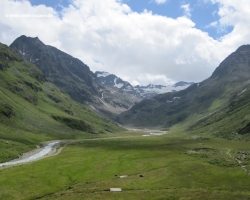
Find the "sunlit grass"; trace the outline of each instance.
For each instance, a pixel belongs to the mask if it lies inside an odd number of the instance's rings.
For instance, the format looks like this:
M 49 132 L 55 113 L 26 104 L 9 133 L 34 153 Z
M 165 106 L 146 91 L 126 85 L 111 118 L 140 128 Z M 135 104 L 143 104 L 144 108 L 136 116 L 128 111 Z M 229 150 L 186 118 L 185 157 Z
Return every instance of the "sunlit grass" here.
M 249 143 L 245 142 L 229 141 L 221 139 L 216 139 L 204 140 L 199 138 L 193 139 L 183 139 L 179 137 L 171 137 L 167 135 L 156 137 L 139 137 L 139 131 L 136 136 L 131 138 L 132 132 L 125 134 L 125 138 L 121 138 L 82 140 L 74 143 L 64 148 L 61 154 L 48 158 L 33 163 L 1 170 L 0 191 L 0 197 L 7 197 L 11 199 L 27 199 L 41 197 L 45 199 L 131 199 L 152 199 L 169 198 L 210 199 L 214 198 L 221 199 L 225 198 L 230 199 L 235 199 L 248 198 L 250 194 L 248 187 L 250 182 L 250 178 L 246 172 L 239 166 L 235 160 L 236 152 L 240 149 L 249 150 Z M 107 191 L 112 187 L 122 188 L 123 192 L 116 195 Z M 117 178 L 121 175 L 129 175 L 125 178 Z M 226 165 L 227 162 L 235 163 L 235 165 Z M 230 148 L 231 157 L 227 154 Z M 210 162 L 219 158 L 218 162 Z M 144 177 L 138 177 L 141 173 Z

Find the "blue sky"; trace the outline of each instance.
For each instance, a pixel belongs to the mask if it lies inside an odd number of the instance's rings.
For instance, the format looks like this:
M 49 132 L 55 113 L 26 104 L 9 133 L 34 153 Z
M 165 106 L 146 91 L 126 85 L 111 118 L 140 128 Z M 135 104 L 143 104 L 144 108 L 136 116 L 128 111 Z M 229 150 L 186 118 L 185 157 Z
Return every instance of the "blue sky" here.
M 90 67 L 92 71 L 104 71 L 115 74 L 134 85 L 160 84 L 167 85 L 173 84 L 179 81 L 186 81 L 199 82 L 209 77 L 224 58 L 237 49 L 241 45 L 250 43 L 250 0 L 237 1 L 231 0 L 1 0 L 0 15 L 0 42 L 9 45 L 18 37 L 22 35 L 37 37 L 46 44 L 51 45 L 81 60 Z
M 189 5 L 190 9 L 190 19 L 195 23 L 195 27 L 204 31 L 208 32 L 211 37 L 216 38 L 220 37 L 220 34 L 218 34 L 216 29 L 214 28 L 206 28 L 209 24 L 213 22 L 219 20 L 218 15 L 214 14 L 214 11 L 218 10 L 218 4 L 207 3 L 203 3 L 199 0 L 190 0 L 192 1 L 184 0 L 186 1 L 182 0 L 181 1 L 177 0 L 169 0 L 166 2 L 162 4 L 158 4 L 152 1 L 138 0 L 124 0 L 124 3 L 127 3 L 134 11 L 141 12 L 145 9 L 151 11 L 155 14 L 156 14 L 173 18 L 176 18 L 185 15 L 185 11 L 181 7 L 184 5 Z

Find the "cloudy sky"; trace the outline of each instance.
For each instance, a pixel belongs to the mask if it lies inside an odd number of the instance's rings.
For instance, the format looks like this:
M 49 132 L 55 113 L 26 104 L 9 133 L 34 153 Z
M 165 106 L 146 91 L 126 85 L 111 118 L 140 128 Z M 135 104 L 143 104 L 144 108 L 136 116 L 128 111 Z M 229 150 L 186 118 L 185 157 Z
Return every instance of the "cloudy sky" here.
M 198 82 L 208 78 L 221 61 L 241 45 L 250 43 L 250 0 L 244 0 L 118 0 L 0 0 L 0 42 L 9 45 L 18 37 L 22 35 L 37 37 L 46 44 L 52 45 L 78 58 L 88 65 L 92 71 L 105 71 L 113 73 L 135 85 L 146 85 L 150 83 L 169 85 L 181 80 Z

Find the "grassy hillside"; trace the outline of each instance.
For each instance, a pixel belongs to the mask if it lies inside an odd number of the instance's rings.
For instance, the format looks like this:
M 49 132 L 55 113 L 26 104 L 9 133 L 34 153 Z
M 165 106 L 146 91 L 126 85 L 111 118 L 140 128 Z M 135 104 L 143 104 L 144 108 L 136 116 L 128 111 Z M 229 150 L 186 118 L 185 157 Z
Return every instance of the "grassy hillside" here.
M 41 71 L 36 68 L 36 66 L 23 60 L 12 50 L 5 45 L 0 44 L 0 144 L 0 162 L 2 162 L 18 156 L 18 154 L 31 149 L 38 143 L 45 140 L 62 139 L 72 139 L 86 137 L 91 137 L 91 134 L 118 132 L 122 129 L 110 121 L 103 118 L 94 113 L 84 106 L 73 101 L 68 94 L 64 93 L 54 85 L 47 81 Z
M 222 108 L 205 116 L 204 116 L 192 125 L 188 129 L 191 133 L 203 135 L 212 135 L 216 137 L 221 137 L 229 139 L 245 139 L 250 140 L 250 100 L 249 102 L 250 96 L 250 91 L 248 86 L 236 97 L 234 101 L 230 102 L 229 104 Z

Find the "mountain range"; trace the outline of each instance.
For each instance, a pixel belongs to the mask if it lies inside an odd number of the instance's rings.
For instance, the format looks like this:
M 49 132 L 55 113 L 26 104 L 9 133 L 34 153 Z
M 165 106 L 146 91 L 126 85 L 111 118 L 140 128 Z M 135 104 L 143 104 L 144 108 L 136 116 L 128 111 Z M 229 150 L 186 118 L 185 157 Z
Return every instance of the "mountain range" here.
M 184 83 L 186 86 L 177 85 L 172 87 L 158 86 L 148 85 L 150 86 L 144 87 L 138 86 L 134 87 L 129 83 L 113 75 L 106 72 L 99 72 L 93 73 L 88 66 L 78 59 L 71 56 L 50 45 L 46 45 L 37 37 L 33 38 L 22 35 L 13 42 L 10 46 L 13 49 L 25 60 L 34 64 L 40 69 L 48 81 L 54 84 L 63 91 L 69 94 L 72 99 L 87 106 L 94 111 L 110 119 L 114 119 L 116 115 L 132 107 L 136 103 L 146 98 L 149 98 L 157 94 L 169 91 L 182 89 L 192 83 Z
M 101 82 L 103 84 L 106 86 L 118 88 L 120 92 L 125 93 L 129 93 L 135 95 L 140 98 L 144 99 L 148 99 L 159 94 L 170 92 L 174 92 L 177 91 L 182 90 L 193 84 L 193 82 L 188 82 L 180 81 L 173 85 L 164 86 L 162 85 L 156 85 L 150 84 L 146 86 L 142 86 L 136 85 L 138 86 L 132 86 L 129 82 L 125 81 L 113 74 L 106 72 L 97 71 L 95 73 L 98 78 Z
M 176 124 L 185 124 L 189 123 L 194 124 L 201 119 L 205 117 L 208 118 L 214 113 L 220 112 L 221 109 L 238 99 L 240 94 L 248 91 L 250 82 L 250 45 L 243 45 L 225 59 L 220 64 L 209 78 L 199 83 L 193 84 L 187 88 L 178 92 L 161 94 L 149 99 L 144 100 L 138 103 L 129 110 L 119 115 L 117 119 L 119 123 L 129 126 L 144 127 L 170 127 Z M 245 127 L 249 121 L 248 113 L 244 113 L 247 114 L 241 117 L 246 118 L 239 127 Z
M 135 103 L 140 101 L 142 99 L 132 94 L 121 94 L 117 89 L 106 87 L 99 81 L 94 73 L 82 61 L 67 54 L 54 47 L 45 44 L 38 38 L 29 37 L 22 35 L 13 42 L 10 46 L 13 49 L 25 60 L 34 64 L 40 69 L 48 81 L 54 84 L 63 91 L 69 94 L 72 99 L 78 102 L 86 105 L 94 111 L 109 118 L 111 118 L 117 114 L 128 109 Z
M 175 125 L 181 126 L 191 133 L 206 133 L 221 137 L 237 138 L 239 136 L 247 136 L 250 131 L 249 103 L 250 65 L 250 45 L 243 45 L 223 60 L 210 77 L 198 83 L 184 82 L 179 82 L 172 86 L 153 85 L 143 86 L 134 86 L 113 74 L 98 71 L 94 73 L 81 61 L 51 46 L 46 45 L 37 38 L 21 36 L 10 45 L 16 52 L 3 45 L 0 60 L 0 69 L 3 76 L 1 86 L 1 110 L 3 122 L 17 116 L 18 110 L 8 99 L 21 99 L 30 103 L 32 108 L 37 109 L 42 101 L 47 109 L 38 108 L 47 114 L 50 120 L 57 123 L 91 132 L 98 132 L 93 125 L 93 120 L 89 121 L 75 110 L 79 103 L 88 107 L 82 107 L 84 113 L 89 112 L 94 116 L 88 109 L 115 121 L 123 126 L 149 128 L 169 128 Z M 59 114 L 53 111 L 52 107 L 58 110 Z M 79 126 L 80 121 L 84 126 Z M 105 131 L 111 128 L 104 128 Z M 47 108 L 51 108 L 51 113 Z

